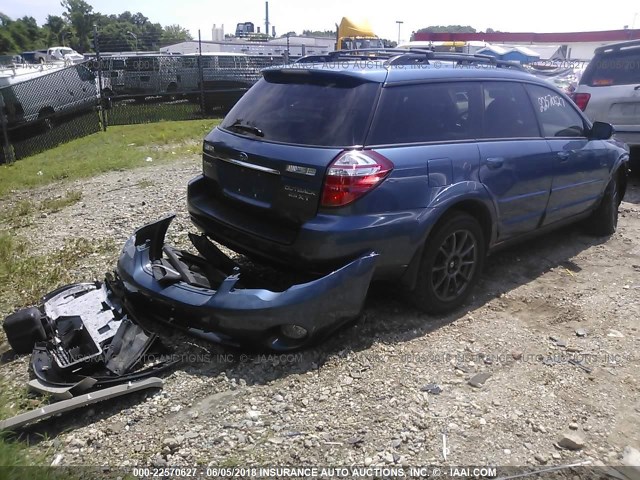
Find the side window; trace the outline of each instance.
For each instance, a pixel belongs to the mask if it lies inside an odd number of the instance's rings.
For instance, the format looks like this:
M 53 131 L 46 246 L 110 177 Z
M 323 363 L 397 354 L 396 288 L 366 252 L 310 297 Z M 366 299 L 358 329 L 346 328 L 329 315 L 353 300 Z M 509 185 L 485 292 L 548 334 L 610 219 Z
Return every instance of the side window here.
M 484 113 L 483 138 L 520 138 L 539 137 L 540 135 L 533 108 L 522 85 L 514 82 L 484 82 L 483 87 Z
M 83 81 L 94 81 L 95 77 L 93 73 L 85 67 L 82 65 L 78 65 L 76 66 L 79 77 Z
M 452 82 L 449 83 L 424 84 L 388 87 L 383 89 L 379 105 L 368 142 L 372 144 L 389 144 L 465 140 L 477 138 L 480 115 L 480 84 L 469 82 Z
M 574 107 L 561 96 L 553 90 L 541 86 L 533 85 L 527 85 L 527 89 L 532 101 L 536 108 L 536 112 L 541 124 L 544 137 L 578 137 L 585 136 L 583 119 L 577 112 Z
M 230 69 L 228 68 L 233 68 L 235 67 L 234 58 L 233 56 L 219 56 L 218 58 L 218 62 L 219 68 Z

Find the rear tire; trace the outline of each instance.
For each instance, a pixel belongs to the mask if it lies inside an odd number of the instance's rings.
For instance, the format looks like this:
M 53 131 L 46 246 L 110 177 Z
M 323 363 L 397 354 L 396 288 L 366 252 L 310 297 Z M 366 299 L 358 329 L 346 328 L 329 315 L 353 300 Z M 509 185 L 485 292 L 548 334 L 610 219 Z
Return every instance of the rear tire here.
M 55 122 L 53 117 L 55 113 L 51 106 L 41 110 L 39 113 L 38 117 L 40 128 L 41 133 L 46 133 L 52 130 L 55 126 Z
M 177 90 L 177 86 L 175 83 L 171 83 L 167 88 L 168 95 L 169 101 L 175 101 L 178 99 L 178 95 L 176 94 Z
M 596 236 L 609 236 L 616 232 L 618 219 L 618 209 L 620 201 L 619 185 L 616 176 L 610 182 L 606 189 L 600 204 L 588 219 L 588 224 L 590 232 Z
M 411 300 L 417 307 L 426 312 L 436 314 L 448 312 L 461 306 L 469 296 L 478 280 L 484 263 L 485 251 L 485 239 L 479 222 L 469 214 L 462 212 L 455 212 L 438 225 L 427 239 L 420 263 L 416 286 L 410 291 Z

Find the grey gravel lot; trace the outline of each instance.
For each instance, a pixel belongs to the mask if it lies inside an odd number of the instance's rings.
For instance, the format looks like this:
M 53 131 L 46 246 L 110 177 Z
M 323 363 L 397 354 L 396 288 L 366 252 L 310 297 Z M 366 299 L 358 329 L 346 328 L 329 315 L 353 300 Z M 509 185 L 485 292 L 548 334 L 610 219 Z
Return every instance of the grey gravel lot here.
M 489 259 L 476 294 L 465 308 L 447 316 L 430 317 L 408 306 L 397 288 L 383 284 L 373 285 L 362 318 L 321 345 L 299 353 L 281 356 L 237 352 L 178 335 L 169 339 L 186 362 L 166 377 L 165 389 L 94 406 L 29 430 L 33 446 L 65 465 L 214 465 L 239 466 L 262 465 L 527 465 L 533 468 L 586 460 L 612 465 L 621 463 L 626 447 L 640 449 L 640 301 L 640 184 L 635 179 L 622 205 L 618 232 L 610 238 L 590 238 L 577 225 L 495 254 Z M 112 238 L 119 245 L 138 227 L 171 211 L 178 215 L 170 234 L 173 243 L 186 244 L 186 233 L 194 230 L 186 213 L 186 184 L 201 168 L 196 156 L 167 165 L 151 165 L 137 170 L 105 174 L 85 181 L 55 185 L 0 201 L 3 209 L 24 198 L 39 200 L 71 190 L 82 190 L 81 201 L 56 213 L 41 216 L 31 225 L 15 232 L 30 241 L 38 254 L 54 251 L 66 239 L 79 236 L 91 239 Z M 117 252 L 103 257 L 82 259 L 77 280 L 97 278 L 114 265 Z M 0 365 L 3 378 L 21 382 L 27 378 L 28 356 Z M 450 448 L 445 461 L 443 454 L 443 432 Z M 591 369 L 590 374 L 568 360 L 578 360 Z

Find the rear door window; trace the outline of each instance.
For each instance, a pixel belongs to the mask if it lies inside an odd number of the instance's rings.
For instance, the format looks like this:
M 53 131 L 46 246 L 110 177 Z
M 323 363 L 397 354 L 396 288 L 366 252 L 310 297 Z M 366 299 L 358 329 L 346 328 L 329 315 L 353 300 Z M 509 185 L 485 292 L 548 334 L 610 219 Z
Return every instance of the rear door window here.
M 584 123 L 582 118 L 571 104 L 555 91 L 541 86 L 533 85 L 526 85 L 531 99 L 536 108 L 536 113 L 540 121 L 544 137 L 580 137 L 585 136 Z
M 218 59 L 218 64 L 219 68 L 229 69 L 234 68 L 235 68 L 235 61 L 233 56 L 219 56 Z
M 220 127 L 236 134 L 249 136 L 267 141 L 316 146 L 350 146 L 363 145 L 366 131 L 379 87 L 379 83 L 365 81 L 345 75 L 311 73 L 300 70 L 291 73 L 275 71 L 265 73 L 265 77 L 252 87 L 225 117 Z
M 368 144 L 397 144 L 464 140 L 475 139 L 479 133 L 481 113 L 480 84 L 471 82 L 451 82 L 449 83 L 431 83 L 411 85 L 391 86 L 383 89 Z
M 633 84 L 640 84 L 640 49 L 635 49 L 632 51 L 623 51 L 597 56 L 590 62 L 581 79 L 580 83 L 595 87 L 600 86 L 626 85 Z
M 82 81 L 93 81 L 96 79 L 95 78 L 94 74 L 83 65 L 77 65 L 76 68 L 79 76 Z
M 532 105 L 522 85 L 515 82 L 485 82 L 483 86 L 484 108 L 483 138 L 528 138 L 540 136 L 539 129 Z

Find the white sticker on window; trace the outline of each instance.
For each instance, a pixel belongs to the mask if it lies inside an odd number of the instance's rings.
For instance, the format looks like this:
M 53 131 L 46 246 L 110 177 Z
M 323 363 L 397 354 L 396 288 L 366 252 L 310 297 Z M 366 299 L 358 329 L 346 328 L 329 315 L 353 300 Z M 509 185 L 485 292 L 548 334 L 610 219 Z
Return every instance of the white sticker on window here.
M 565 100 L 561 96 L 557 95 L 552 95 L 551 94 L 547 95 L 538 97 L 539 109 L 541 113 L 545 112 L 551 108 L 556 107 L 565 107 L 566 105 Z

